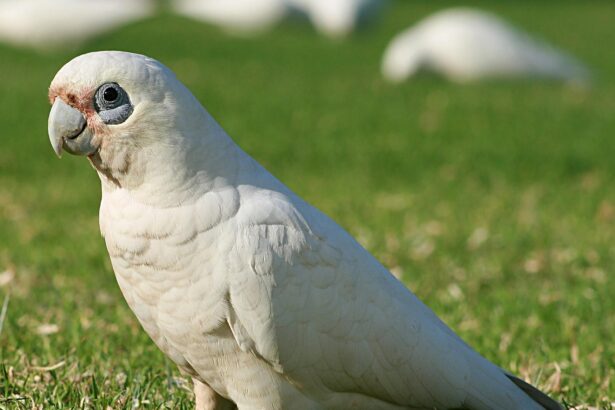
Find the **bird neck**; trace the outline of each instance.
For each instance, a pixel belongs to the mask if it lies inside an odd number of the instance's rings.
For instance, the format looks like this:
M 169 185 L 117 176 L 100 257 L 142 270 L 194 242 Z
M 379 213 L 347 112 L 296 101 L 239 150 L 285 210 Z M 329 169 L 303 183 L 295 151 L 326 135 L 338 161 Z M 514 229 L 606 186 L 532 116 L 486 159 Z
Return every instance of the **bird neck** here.
M 182 127 L 175 131 L 166 133 L 165 143 L 148 144 L 137 149 L 126 148 L 126 152 L 116 152 L 115 157 L 122 159 L 117 161 L 120 165 L 104 166 L 96 162 L 96 158 L 90 158 L 101 180 L 103 195 L 110 195 L 118 191 L 129 192 L 133 199 L 144 204 L 162 208 L 191 203 L 210 191 L 221 186 L 237 184 L 241 163 L 247 155 L 231 140 L 220 126 L 207 114 L 208 118 L 199 125 L 188 130 Z

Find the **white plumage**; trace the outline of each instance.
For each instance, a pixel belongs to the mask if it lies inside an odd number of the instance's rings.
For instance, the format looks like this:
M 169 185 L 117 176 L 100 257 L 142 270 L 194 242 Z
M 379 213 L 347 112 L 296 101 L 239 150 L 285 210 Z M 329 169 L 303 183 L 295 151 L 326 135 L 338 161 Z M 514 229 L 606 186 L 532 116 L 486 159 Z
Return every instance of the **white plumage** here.
M 472 9 L 456 8 L 438 12 L 399 34 L 390 42 L 383 56 L 382 71 L 386 79 L 395 82 L 403 81 L 421 70 L 429 70 L 440 74 L 453 81 L 464 82 L 493 77 L 539 77 L 584 82 L 590 77 L 588 71 L 580 62 L 544 43 L 531 38 L 490 13 Z
M 0 41 L 20 46 L 27 46 L 44 50 L 69 45 L 79 44 L 89 38 L 133 21 L 144 18 L 153 13 L 154 6 L 150 0 L 5 0 L 0 2 Z
M 173 0 L 172 5 L 176 12 L 185 16 L 215 25 L 233 33 L 249 34 L 269 28 L 289 15 L 300 15 L 306 18 L 313 24 L 317 31 L 329 37 L 338 38 L 346 36 L 352 32 L 360 22 L 372 18 L 382 5 L 383 0 Z
M 127 302 L 152 340 L 185 372 L 193 377 L 198 409 L 217 408 L 233 403 L 240 409 L 398 409 L 402 408 L 543 409 L 514 383 L 521 384 L 472 350 L 335 222 L 302 200 L 239 148 L 167 67 L 145 56 L 121 52 L 98 52 L 77 57 L 62 68 L 51 83 L 49 131 L 54 150 L 86 155 L 97 170 L 102 184 L 100 225 L 118 282 Z M 557 404 L 529 386 L 525 388 L 548 409 L 559 408 Z
M 286 0 L 290 10 L 297 11 L 306 16 L 314 26 L 318 32 L 332 38 L 341 38 L 350 34 L 362 21 L 366 21 L 374 17 L 382 6 L 384 2 L 383 0 Z
M 286 15 L 286 8 L 284 0 L 173 0 L 172 5 L 176 12 L 185 16 L 215 25 L 232 32 L 241 34 L 261 31 L 270 27 L 281 20 Z

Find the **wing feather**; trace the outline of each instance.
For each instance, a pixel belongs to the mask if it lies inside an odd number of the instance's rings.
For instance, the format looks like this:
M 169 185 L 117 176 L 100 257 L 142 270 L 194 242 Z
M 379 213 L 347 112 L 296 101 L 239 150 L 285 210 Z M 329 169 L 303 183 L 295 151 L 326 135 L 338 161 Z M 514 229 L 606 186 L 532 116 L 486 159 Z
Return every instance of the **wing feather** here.
M 471 393 L 488 406 L 514 401 L 509 395 L 496 393 L 503 383 L 502 391 L 511 386 L 501 371 L 473 351 L 349 235 L 325 216 L 296 197 L 288 197 L 278 192 L 260 191 L 253 197 L 244 199 L 236 220 L 241 234 L 233 252 L 234 266 L 244 267 L 233 273 L 230 285 L 230 302 L 237 331 L 238 344 L 249 347 L 292 383 L 322 402 L 332 402 L 346 394 L 365 398 L 365 403 L 384 402 L 406 406 L 454 408 L 463 406 Z M 472 384 L 473 367 L 490 374 L 495 394 L 479 392 Z

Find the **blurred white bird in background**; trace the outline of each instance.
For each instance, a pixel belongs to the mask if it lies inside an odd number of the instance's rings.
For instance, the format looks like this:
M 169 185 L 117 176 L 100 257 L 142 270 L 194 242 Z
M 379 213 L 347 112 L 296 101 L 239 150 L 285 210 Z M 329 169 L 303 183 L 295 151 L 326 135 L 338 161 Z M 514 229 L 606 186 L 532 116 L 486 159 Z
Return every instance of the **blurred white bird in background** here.
M 382 72 L 387 81 L 400 82 L 423 70 L 435 72 L 455 82 L 468 82 L 484 78 L 527 77 L 549 78 L 575 82 L 585 82 L 589 80 L 589 70 L 574 58 L 518 30 L 491 13 L 467 8 L 455 8 L 438 12 L 396 36 L 387 47 L 382 60 Z
M 283 0 L 173 0 L 172 7 L 176 13 L 194 19 L 215 25 L 235 34 L 250 34 L 262 31 L 269 28 L 283 19 L 286 14 L 286 6 Z
M 135 21 L 151 16 L 156 11 L 155 2 L 151 0 L 0 0 L 0 41 L 16 46 L 24 46 L 36 48 L 42 51 L 51 51 L 58 48 L 78 45 L 93 37 Z M 331 37 L 338 38 L 346 36 L 364 22 L 373 18 L 385 0 L 171 0 L 171 9 L 177 14 L 217 26 L 233 34 L 247 35 L 259 33 L 271 27 L 290 15 L 301 16 L 309 20 L 315 27 L 317 31 Z
M 342 38 L 347 36 L 357 28 L 361 23 L 365 23 L 374 18 L 378 13 L 384 4 L 384 0 L 286 0 L 291 12 L 300 14 L 306 16 L 314 26 L 318 32 L 331 38 Z
M 14 45 L 32 47 L 43 51 L 60 47 L 77 45 L 95 36 L 131 22 L 148 17 L 154 12 L 155 6 L 151 0 L 5 0 L 0 2 L 0 41 Z
M 233 142 L 229 136 L 167 67 L 146 56 L 121 52 L 96 52 L 77 57 L 59 70 L 50 87 L 49 137 L 56 154 L 63 150 L 86 157 L 97 171 L 102 184 L 100 225 L 116 277 L 126 301 L 157 346 L 186 373 L 193 377 L 198 410 L 213 409 L 230 401 L 242 409 L 397 409 L 401 408 L 491 410 L 562 410 L 561 406 L 535 388 L 499 368 L 475 352 L 338 224 L 296 195 Z
M 269 28 L 283 19 L 290 16 L 302 16 L 311 22 L 318 32 L 332 38 L 338 38 L 345 37 L 358 27 L 360 23 L 367 21 L 375 16 L 384 2 L 383 0 L 173 0 L 172 7 L 179 14 L 215 25 L 233 33 L 250 34 Z

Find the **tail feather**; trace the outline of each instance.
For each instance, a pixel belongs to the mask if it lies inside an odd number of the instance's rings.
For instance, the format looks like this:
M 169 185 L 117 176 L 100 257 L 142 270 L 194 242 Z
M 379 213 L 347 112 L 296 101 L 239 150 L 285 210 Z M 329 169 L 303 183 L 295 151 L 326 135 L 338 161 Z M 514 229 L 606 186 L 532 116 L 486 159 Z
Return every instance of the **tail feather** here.
M 545 410 L 564 410 L 564 407 L 541 391 L 536 388 L 528 383 L 512 375 L 506 373 L 506 375 L 513 383 L 527 394 L 531 398 L 536 402 L 542 406 L 543 406 Z

